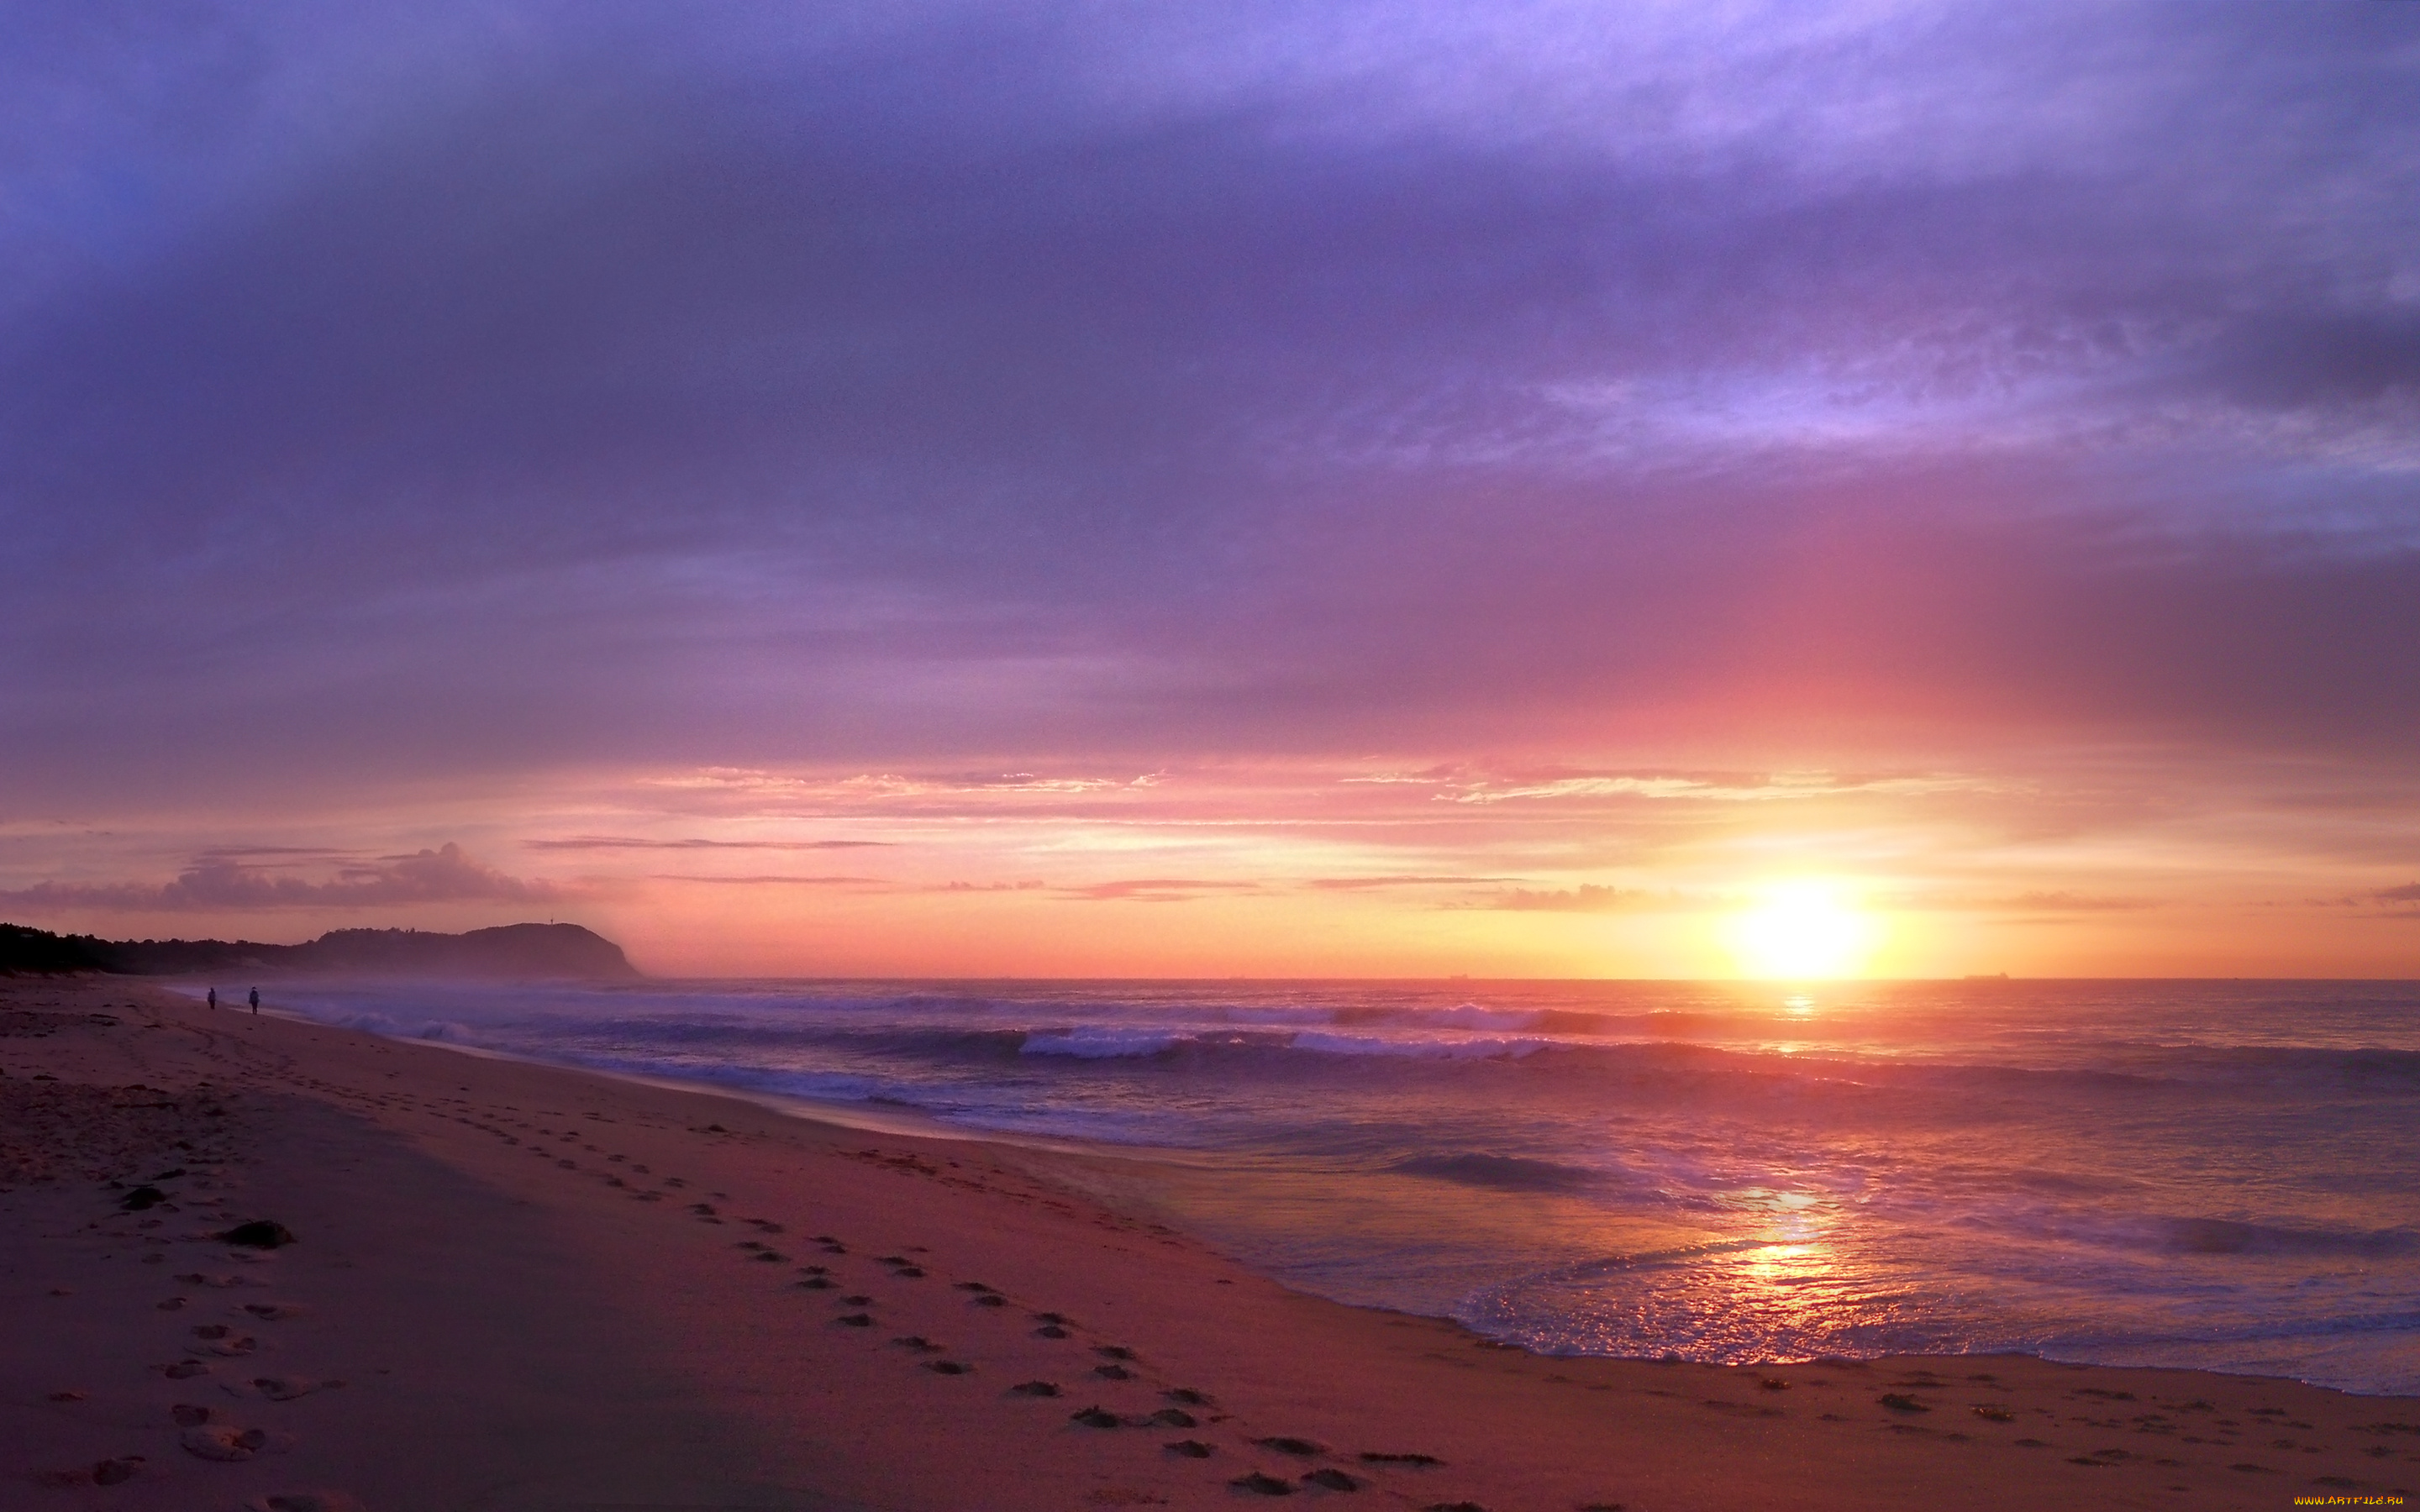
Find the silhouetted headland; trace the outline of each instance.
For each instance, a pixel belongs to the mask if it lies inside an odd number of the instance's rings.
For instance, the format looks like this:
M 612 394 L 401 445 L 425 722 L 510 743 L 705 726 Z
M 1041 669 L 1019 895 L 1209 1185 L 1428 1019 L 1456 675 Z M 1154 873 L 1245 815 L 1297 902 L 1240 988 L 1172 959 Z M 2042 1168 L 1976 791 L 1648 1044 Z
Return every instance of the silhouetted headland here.
M 366 976 L 596 980 L 638 980 L 641 976 L 618 945 L 578 924 L 520 923 L 454 934 L 401 929 L 336 930 L 297 946 L 211 940 L 106 941 L 91 935 L 62 935 L 23 926 L 0 924 L 0 974 L 100 972 L 126 975 L 174 976 L 236 971 L 264 976 Z

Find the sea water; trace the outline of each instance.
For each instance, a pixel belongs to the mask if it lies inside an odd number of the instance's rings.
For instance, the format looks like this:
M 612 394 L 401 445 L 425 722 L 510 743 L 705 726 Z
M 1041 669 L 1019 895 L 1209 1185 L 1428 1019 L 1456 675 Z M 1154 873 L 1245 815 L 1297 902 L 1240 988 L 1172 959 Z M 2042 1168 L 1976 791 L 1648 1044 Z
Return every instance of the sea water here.
M 1905 1352 L 2027 1352 L 2063 1361 L 2188 1366 L 2284 1376 L 2365 1392 L 2420 1395 L 2420 983 L 1995 981 L 1825 985 L 1456 982 L 1021 982 L 655 981 L 623 986 L 287 985 L 278 1004 L 329 1023 L 896 1118 L 962 1134 L 1116 1154 L 1069 1166 L 1108 1199 L 1145 1207 L 1291 1285 L 1341 1300 L 1438 1316 L 1537 1351 L 1751 1362 Z

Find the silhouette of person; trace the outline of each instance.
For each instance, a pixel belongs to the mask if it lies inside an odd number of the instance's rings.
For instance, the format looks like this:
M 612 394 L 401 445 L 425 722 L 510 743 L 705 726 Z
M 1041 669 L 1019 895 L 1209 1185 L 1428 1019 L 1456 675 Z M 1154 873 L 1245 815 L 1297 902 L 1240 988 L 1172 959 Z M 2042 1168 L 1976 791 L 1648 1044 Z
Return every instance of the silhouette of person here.
M 217 995 L 214 986 L 208 993 L 208 1005 L 210 1010 L 215 1011 L 218 1006 Z
M 249 1002 L 253 1015 L 257 1016 L 260 1001 L 259 991 L 256 987 L 250 990 Z

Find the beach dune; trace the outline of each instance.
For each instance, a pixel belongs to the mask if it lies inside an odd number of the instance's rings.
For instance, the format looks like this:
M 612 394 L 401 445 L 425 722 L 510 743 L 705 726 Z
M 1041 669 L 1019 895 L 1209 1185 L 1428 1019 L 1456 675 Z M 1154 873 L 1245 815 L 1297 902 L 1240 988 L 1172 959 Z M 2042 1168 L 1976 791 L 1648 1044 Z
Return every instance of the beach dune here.
M 92 977 L 0 981 L 0 1269 L 12 1342 L 0 1355 L 0 1505 L 57 1508 L 669 1509 L 1230 1508 L 1285 1497 L 1376 1508 L 1530 1509 L 2280 1507 L 2304 1497 L 2402 1495 L 2420 1461 L 2420 1403 L 2196 1372 L 2064 1366 L 2019 1357 L 1900 1359 L 1752 1367 L 1530 1357 L 1442 1321 L 1344 1307 L 1293 1292 L 1143 1217 L 1107 1209 L 1054 1178 L 1051 1157 L 995 1145 L 866 1134 L 717 1097 L 205 1008 L 143 984 Z

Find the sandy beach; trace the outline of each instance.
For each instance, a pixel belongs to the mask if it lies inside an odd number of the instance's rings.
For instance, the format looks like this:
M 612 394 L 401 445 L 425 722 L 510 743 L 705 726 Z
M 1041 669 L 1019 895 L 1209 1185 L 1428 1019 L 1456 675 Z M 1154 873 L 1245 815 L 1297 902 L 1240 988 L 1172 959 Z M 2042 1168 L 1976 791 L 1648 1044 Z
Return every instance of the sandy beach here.
M 1655 1512 L 1742 1507 L 2260 1507 L 2395 1504 L 2420 1464 L 2420 1402 L 2205 1373 L 2065 1366 L 2017 1357 L 1916 1358 L 1747 1367 L 1527 1356 L 1439 1321 L 1345 1307 L 1289 1291 L 1177 1233 L 1073 1194 L 1043 1156 L 995 1145 L 863 1134 L 742 1103 L 190 1003 L 126 980 L 79 978 L 0 982 L 0 1271 L 13 1346 L 0 1356 L 0 1505 L 70 1508 L 454 1509 L 1230 1507 L 1280 1495 L 1368 1507 Z M 227 1242 L 256 1223 L 292 1236 L 270 1248 Z

